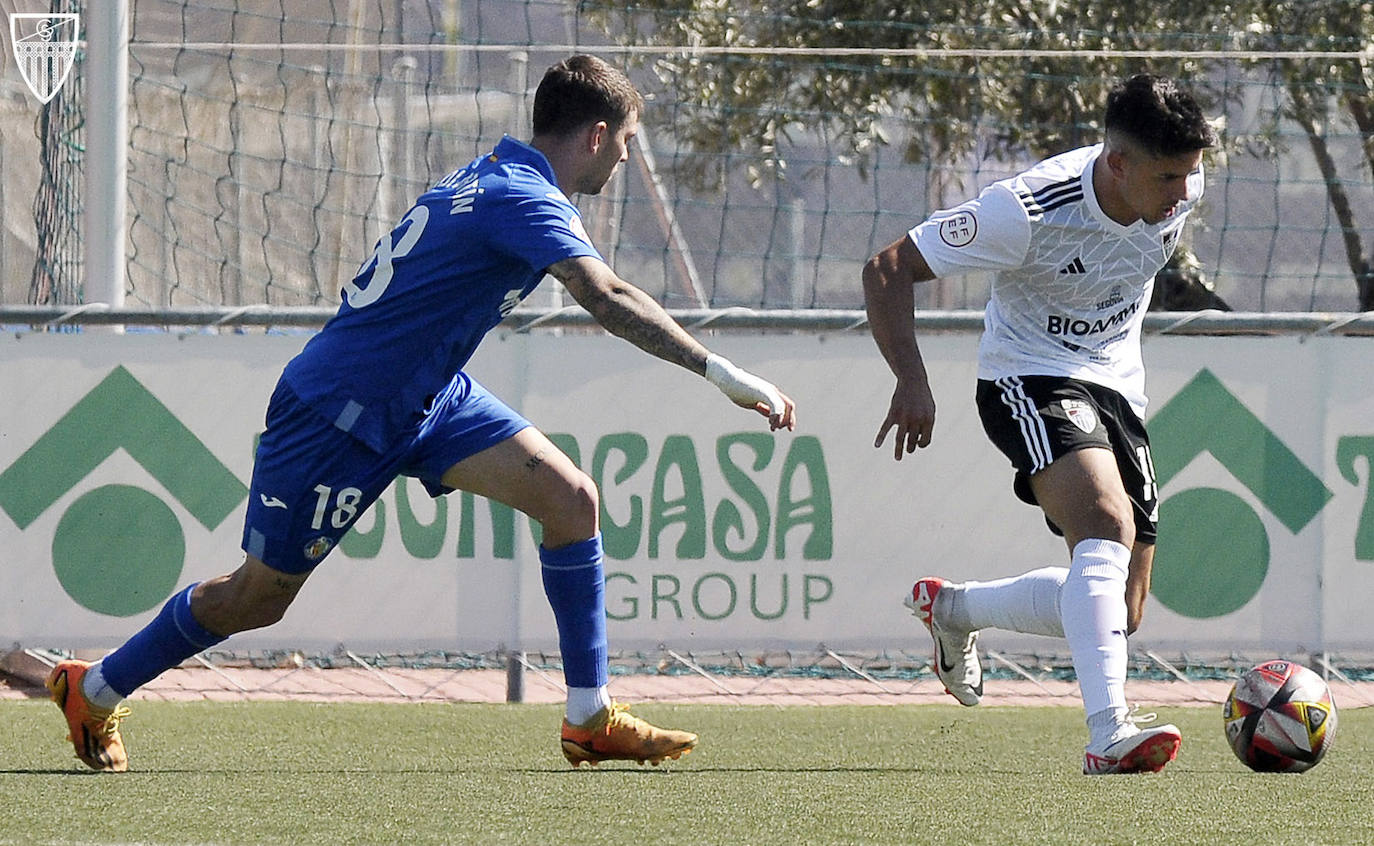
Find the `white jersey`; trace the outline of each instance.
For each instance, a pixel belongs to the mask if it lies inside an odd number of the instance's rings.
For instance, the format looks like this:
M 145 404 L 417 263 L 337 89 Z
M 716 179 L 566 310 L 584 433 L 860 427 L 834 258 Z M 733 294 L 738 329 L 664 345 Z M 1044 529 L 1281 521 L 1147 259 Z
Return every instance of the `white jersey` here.
M 1065 376 L 1103 385 L 1120 393 L 1143 419 L 1146 402 L 1140 342 L 1141 327 L 1151 296 L 1154 277 L 1174 251 L 1182 226 L 1204 191 L 1201 167 L 1187 177 L 1188 196 L 1165 221 L 1152 225 L 1141 220 L 1124 227 L 1102 211 L 1092 186 L 1093 166 L 1102 150 L 1101 144 L 1050 157 L 1017 176 L 988 185 L 975 200 L 936 213 L 908 233 L 934 273 L 940 277 L 980 270 L 996 270 L 979 351 L 979 378 L 988 380 L 1017 375 Z

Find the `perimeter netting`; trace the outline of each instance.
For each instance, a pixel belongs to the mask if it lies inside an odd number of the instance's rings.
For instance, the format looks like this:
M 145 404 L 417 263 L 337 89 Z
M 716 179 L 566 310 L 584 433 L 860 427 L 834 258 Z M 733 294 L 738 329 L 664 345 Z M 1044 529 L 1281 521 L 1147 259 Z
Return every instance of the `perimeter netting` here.
M 7 38 L 5 64 L 15 64 L 10 82 L 23 98 L 0 99 L 0 302 L 23 302 L 43 305 L 81 302 L 82 285 L 81 243 L 83 140 L 84 50 L 72 42 L 76 32 L 72 21 L 60 17 L 80 12 L 83 0 L 54 0 L 51 18 L 29 15 L 30 20 L 4 24 L 6 35 L 17 36 L 11 45 Z M 48 97 L 41 105 L 25 85 Z M 66 69 L 69 60 L 74 66 L 68 75 Z
M 936 208 L 955 203 L 1047 154 L 1099 140 L 1102 99 L 1112 80 L 1145 69 L 1186 79 L 1222 125 L 1224 146 L 1209 157 L 1208 195 L 1188 235 L 1198 274 L 1237 310 L 1349 311 L 1373 308 L 1374 178 L 1374 60 L 1367 50 L 1374 24 L 1336 3 L 1263 11 L 1239 24 L 1198 4 L 1166 3 L 1105 13 L 1090 3 L 1015 4 L 995 19 L 975 10 L 892 9 L 889 4 L 787 2 L 731 11 L 721 4 L 663 0 L 626 4 L 540 0 L 196 0 L 137 0 L 131 7 L 128 302 L 132 305 L 329 305 L 376 240 L 432 181 L 492 147 L 503 132 L 527 138 L 532 92 L 544 68 L 576 48 L 622 61 L 651 100 L 640 148 L 602 196 L 577 198 L 596 243 L 619 271 L 671 307 L 846 308 L 862 306 L 857 271 L 865 259 Z M 920 306 L 981 309 L 988 279 L 968 276 L 921 287 Z M 22 236 L 6 239 L 6 264 L 27 259 Z M 16 169 L 14 132 L 5 131 L 5 169 Z M 20 228 L 9 192 L 4 227 Z
M 251 652 L 211 650 L 165 673 L 139 691 L 142 698 L 161 699 L 350 701 L 471 702 L 495 701 L 562 702 L 565 695 L 560 657 L 541 653 L 473 653 L 438 651 L 403 654 L 357 651 L 341 646 L 328 653 L 309 653 L 287 649 Z M 693 653 L 663 648 L 654 652 L 614 652 L 609 656 L 611 688 L 622 701 L 701 702 L 756 704 L 812 704 L 951 703 L 932 667 L 929 651 L 836 652 L 820 644 L 816 649 Z M 1237 676 L 1267 657 L 1164 655 L 1146 651 L 1133 653 L 1127 663 L 1127 691 L 1161 705 L 1215 705 L 1221 702 Z M 1065 654 L 1006 654 L 984 649 L 983 663 L 990 696 L 1004 705 L 1051 704 L 1074 706 L 1080 702 L 1076 676 Z M 1329 682 L 1343 709 L 1374 707 L 1374 671 L 1368 656 L 1310 655 L 1305 660 Z M 38 692 L 49 668 L 68 654 L 30 648 L 0 661 L 0 689 L 8 668 L 17 687 L 27 684 Z

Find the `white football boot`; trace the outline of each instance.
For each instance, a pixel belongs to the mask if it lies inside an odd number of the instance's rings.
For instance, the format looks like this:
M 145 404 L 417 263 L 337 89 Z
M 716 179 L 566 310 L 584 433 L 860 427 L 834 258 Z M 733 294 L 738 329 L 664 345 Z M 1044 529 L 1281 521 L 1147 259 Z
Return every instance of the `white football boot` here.
M 945 580 L 935 577 L 926 577 L 917 581 L 903 602 L 929 630 L 934 642 L 934 670 L 948 693 L 965 706 L 974 706 L 980 702 L 983 692 L 983 673 L 976 649 L 977 633 L 946 629 L 935 619 L 934 606 L 937 597 L 946 584 Z
M 1138 717 L 1126 716 L 1112 734 L 1099 743 L 1089 743 L 1085 750 L 1083 773 L 1091 775 L 1123 774 L 1160 771 L 1175 758 L 1181 744 L 1181 732 L 1172 724 L 1142 728 L 1137 722 L 1150 722 L 1156 717 L 1153 713 Z

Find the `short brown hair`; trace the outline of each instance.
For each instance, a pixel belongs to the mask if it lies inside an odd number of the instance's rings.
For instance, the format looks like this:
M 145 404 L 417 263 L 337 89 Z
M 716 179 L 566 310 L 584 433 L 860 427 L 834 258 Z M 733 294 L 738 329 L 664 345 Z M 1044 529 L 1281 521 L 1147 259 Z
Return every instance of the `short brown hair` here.
M 642 112 L 644 101 L 642 96 L 621 70 L 596 57 L 588 55 L 575 55 L 554 65 L 547 70 L 535 93 L 533 108 L 533 130 L 536 135 L 561 135 L 570 133 L 590 123 L 604 121 L 610 126 L 618 128 Z

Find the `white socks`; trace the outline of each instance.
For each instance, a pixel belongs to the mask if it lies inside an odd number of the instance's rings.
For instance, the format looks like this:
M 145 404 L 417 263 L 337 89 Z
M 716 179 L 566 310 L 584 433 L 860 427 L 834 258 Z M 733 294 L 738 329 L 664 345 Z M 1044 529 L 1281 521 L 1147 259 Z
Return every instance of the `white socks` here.
M 1127 710 L 1124 688 L 1127 660 L 1125 588 L 1131 557 L 1130 547 L 1106 539 L 1086 539 L 1075 545 L 1070 568 L 1046 567 L 1014 577 L 986 582 L 971 581 L 940 591 L 933 612 L 945 628 L 968 631 L 990 628 L 1066 638 L 1069 645 L 1085 709 L 1095 740 L 1101 731 L 1110 736 Z
M 1111 708 L 1089 714 L 1086 720 L 1090 734 L 1089 747 L 1103 753 L 1120 735 L 1124 737 L 1140 730 L 1134 727 L 1123 730 L 1128 723 L 1128 709 L 1123 708 Z
M 584 725 L 601 710 L 610 706 L 611 700 L 607 686 L 594 687 L 596 688 L 569 687 L 567 693 L 566 717 L 570 724 L 576 726 Z
M 938 596 L 936 612 L 942 624 L 952 629 L 967 631 L 992 628 L 1063 638 L 1060 593 L 1070 570 L 1062 567 L 1046 567 L 1014 577 L 985 582 L 968 581 L 949 591 L 942 590 Z
M 101 662 L 96 662 L 87 671 L 82 678 L 82 691 L 90 703 L 101 709 L 112 710 L 122 702 L 124 697 L 108 685 L 104 679 Z
M 1086 714 L 1093 716 L 1111 708 L 1113 714 L 1127 710 L 1124 688 L 1127 657 L 1125 588 L 1131 555 L 1130 549 L 1121 543 L 1102 539 L 1086 539 L 1074 546 L 1072 563 L 1060 599 L 1064 635 L 1069 644 Z

